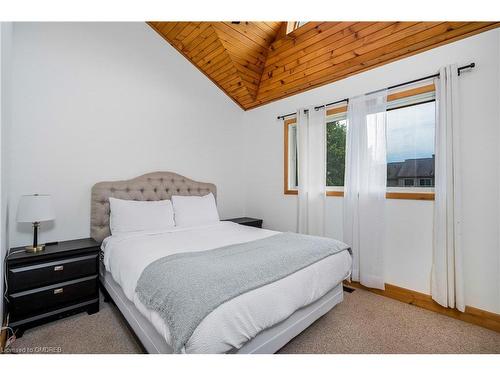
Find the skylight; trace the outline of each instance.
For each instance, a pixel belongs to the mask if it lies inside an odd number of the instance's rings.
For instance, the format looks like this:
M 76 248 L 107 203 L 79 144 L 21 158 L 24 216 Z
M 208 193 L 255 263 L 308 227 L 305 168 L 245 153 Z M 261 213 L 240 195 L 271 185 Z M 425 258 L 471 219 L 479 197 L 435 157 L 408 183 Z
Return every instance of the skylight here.
M 307 23 L 309 21 L 289 21 L 287 24 L 287 34 L 301 27 Z

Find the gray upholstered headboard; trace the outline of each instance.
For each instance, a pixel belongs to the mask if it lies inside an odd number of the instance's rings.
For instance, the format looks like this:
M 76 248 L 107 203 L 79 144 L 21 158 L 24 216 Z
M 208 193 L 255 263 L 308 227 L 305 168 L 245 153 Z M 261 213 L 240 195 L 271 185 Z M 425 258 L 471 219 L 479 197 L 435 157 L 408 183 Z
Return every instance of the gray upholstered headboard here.
M 172 172 L 153 172 L 129 180 L 105 182 L 99 182 L 92 187 L 91 194 L 91 237 L 100 243 L 105 238 L 110 235 L 109 218 L 110 212 L 109 201 L 109 197 L 113 197 L 121 199 L 145 201 L 152 201 L 170 199 L 172 195 L 181 195 L 202 196 L 212 192 L 216 197 L 216 188 L 215 184 L 198 182 Z

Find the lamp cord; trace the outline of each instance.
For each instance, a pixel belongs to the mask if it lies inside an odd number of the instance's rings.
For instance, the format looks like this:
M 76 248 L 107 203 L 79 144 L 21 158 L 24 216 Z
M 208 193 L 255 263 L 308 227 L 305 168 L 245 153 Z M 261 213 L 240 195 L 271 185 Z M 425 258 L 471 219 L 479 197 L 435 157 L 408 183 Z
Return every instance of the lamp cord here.
M 10 302 L 8 298 L 8 285 L 7 268 L 7 259 L 10 255 L 26 251 L 24 250 L 18 250 L 14 251 L 9 251 L 4 259 L 3 267 L 4 275 L 4 283 L 5 287 L 4 294 L 4 299 L 8 302 Z

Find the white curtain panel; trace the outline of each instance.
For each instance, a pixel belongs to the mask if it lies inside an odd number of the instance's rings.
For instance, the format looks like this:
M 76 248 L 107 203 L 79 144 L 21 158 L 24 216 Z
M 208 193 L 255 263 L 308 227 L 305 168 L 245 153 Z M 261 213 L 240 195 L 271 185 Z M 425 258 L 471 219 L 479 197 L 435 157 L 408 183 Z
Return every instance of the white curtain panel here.
M 325 109 L 316 110 L 312 107 L 305 109 L 301 109 L 297 113 L 298 179 L 298 233 L 323 236 L 325 232 L 325 210 L 326 158 Z
M 458 89 L 458 74 L 456 65 L 450 65 L 440 69 L 440 77 L 435 80 L 436 92 L 435 164 L 435 191 L 434 214 L 433 261 L 431 281 L 431 297 L 442 306 L 456 308 L 463 312 L 465 308 L 464 293 L 463 258 L 461 246 L 461 186 L 460 163 L 459 114 Z
M 383 246 L 385 226 L 385 201 L 387 168 L 386 153 L 386 125 L 387 91 L 378 92 L 350 99 L 348 105 L 348 124 L 346 146 L 346 157 L 344 193 L 343 241 L 351 246 L 353 254 L 353 266 L 352 279 L 366 286 L 380 289 L 384 289 L 384 250 Z

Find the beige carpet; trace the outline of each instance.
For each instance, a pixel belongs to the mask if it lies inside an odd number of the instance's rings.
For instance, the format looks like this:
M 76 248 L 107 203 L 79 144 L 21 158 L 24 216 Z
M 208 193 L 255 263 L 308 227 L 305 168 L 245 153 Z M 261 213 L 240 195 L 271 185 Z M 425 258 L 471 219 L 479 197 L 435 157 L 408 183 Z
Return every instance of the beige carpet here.
M 281 349 L 280 353 L 447 353 L 500 353 L 500 333 L 496 332 L 361 290 L 357 290 L 351 294 L 346 293 L 344 301 Z M 141 349 L 115 306 L 103 302 L 99 313 L 89 316 L 84 313 L 29 330 L 13 344 L 14 351 L 25 352 L 37 348 L 60 348 L 61 353 L 142 353 Z

